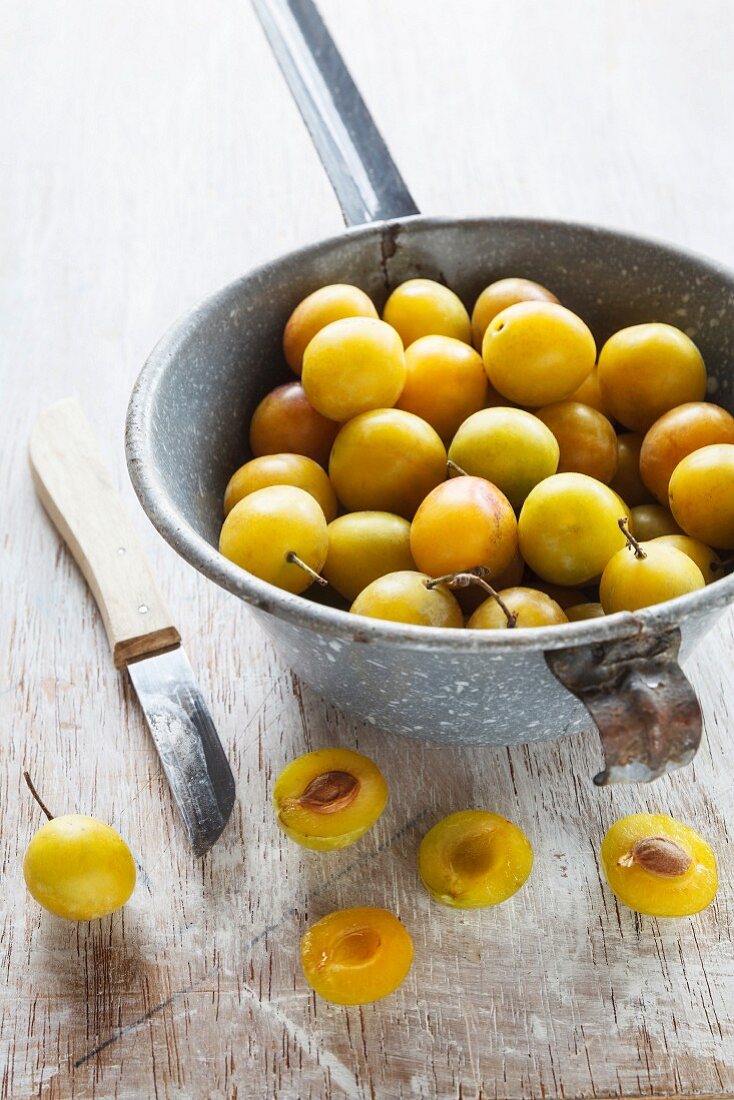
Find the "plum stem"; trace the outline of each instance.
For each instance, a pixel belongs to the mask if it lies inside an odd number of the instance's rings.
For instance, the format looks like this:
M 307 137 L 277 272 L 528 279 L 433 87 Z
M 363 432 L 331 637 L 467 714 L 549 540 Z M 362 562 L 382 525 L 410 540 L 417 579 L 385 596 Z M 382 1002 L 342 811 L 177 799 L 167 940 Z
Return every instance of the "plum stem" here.
M 450 472 L 455 472 L 460 475 L 465 476 L 469 476 L 466 470 L 464 469 L 451 459 L 447 459 L 447 467 Z
M 289 551 L 286 555 L 286 559 L 289 563 L 294 564 L 304 571 L 312 580 L 322 586 L 326 586 L 328 582 L 324 577 L 314 570 L 306 563 L 293 551 Z
M 647 553 L 643 550 L 639 541 L 633 536 L 629 530 L 627 517 L 623 517 L 618 520 L 618 524 L 622 532 L 627 540 L 628 544 L 633 550 L 636 558 L 641 560 L 647 557 Z
M 508 629 L 515 628 L 517 621 L 517 614 L 512 612 L 499 594 L 488 582 L 484 577 L 490 573 L 485 567 L 478 567 L 473 570 L 450 573 L 430 579 L 424 583 L 428 589 L 432 589 L 441 584 L 451 587 L 467 587 L 474 584 L 483 588 L 498 604 L 506 617 Z
M 49 821 L 54 819 L 54 815 L 49 810 L 39 795 L 31 779 L 29 772 L 25 769 L 23 776 L 28 786 L 33 797 Z

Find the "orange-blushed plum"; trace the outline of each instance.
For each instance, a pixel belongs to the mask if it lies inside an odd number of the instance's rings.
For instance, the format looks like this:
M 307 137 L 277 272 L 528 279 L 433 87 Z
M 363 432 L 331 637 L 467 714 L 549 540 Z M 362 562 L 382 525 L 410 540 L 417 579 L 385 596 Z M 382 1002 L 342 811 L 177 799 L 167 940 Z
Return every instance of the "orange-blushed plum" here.
M 469 345 L 459 340 L 444 336 L 427 336 L 414 341 L 405 352 L 406 382 L 395 407 L 418 415 L 432 426 L 445 442 L 449 441 L 468 416 L 483 408 L 488 393 L 488 383 L 480 355 Z
M 343 848 L 357 841 L 380 817 L 387 802 L 388 788 L 382 772 L 371 759 L 350 749 L 338 747 L 319 749 L 302 755 L 289 763 L 280 773 L 273 789 L 273 801 L 278 823 L 289 838 L 309 849 L 327 851 Z
M 301 962 L 304 975 L 310 987 L 328 1002 L 343 1005 L 367 1004 L 387 996 L 398 988 L 409 972 L 413 957 L 413 943 L 407 929 L 395 915 L 383 908 L 359 907 L 332 912 L 311 926 L 304 935 L 301 945 Z
M 533 862 L 533 851 L 527 836 L 518 826 L 501 816 L 484 810 L 473 809 L 456 812 L 439 821 L 424 837 L 420 845 L 418 861 L 421 878 L 430 895 L 441 904 L 455 908 L 475 908 L 495 906 L 507 900 L 519 890 L 529 877 Z
M 504 309 L 519 302 L 535 300 L 558 303 L 557 297 L 545 287 L 528 279 L 517 277 L 508 277 L 497 280 L 489 285 L 480 293 L 475 302 L 471 317 L 472 331 L 472 341 L 476 350 L 481 351 L 484 335 L 491 320 Z
M 430 335 L 448 336 L 471 344 L 471 324 L 469 316 L 460 298 L 449 288 L 433 280 L 417 278 L 406 281 L 393 290 L 388 298 L 383 311 L 383 320 L 394 327 L 399 334 L 406 348 L 419 338 Z
M 335 518 L 337 511 L 337 500 L 332 486 L 322 466 L 306 456 L 295 454 L 272 454 L 253 459 L 241 466 L 231 477 L 226 488 L 224 499 L 224 516 L 228 515 L 234 505 L 254 491 L 273 485 L 290 485 L 301 488 L 310 493 L 321 507 L 328 523 Z
M 669 498 L 672 514 L 685 533 L 713 547 L 728 550 L 734 549 L 734 444 L 718 444 L 704 447 L 685 457 L 676 467 L 670 480 Z
M 322 571 L 325 578 L 344 598 L 352 601 L 374 580 L 389 573 L 416 569 L 410 547 L 410 522 L 403 517 L 382 511 L 359 511 L 345 514 L 332 521 L 328 527 L 329 545 L 327 558 Z
M 639 913 L 656 917 L 681 917 L 693 915 L 706 908 L 716 896 L 718 885 L 716 858 L 709 844 L 692 828 L 666 814 L 638 813 L 621 818 L 608 829 L 601 846 L 601 862 L 608 884 L 620 902 Z
M 350 609 L 351 614 L 393 622 L 428 627 L 463 628 L 463 617 L 460 606 L 449 588 L 444 585 L 429 585 L 431 578 L 426 574 L 415 571 L 399 571 L 380 577 L 367 586 L 356 598 Z
M 659 502 L 667 507 L 670 478 L 677 464 L 689 454 L 705 446 L 716 444 L 734 444 L 734 417 L 725 409 L 712 403 L 700 401 L 683 404 L 665 413 L 650 427 L 643 440 L 640 456 L 640 473 L 643 481 Z
M 396 409 L 381 409 L 363 413 L 344 424 L 334 443 L 329 464 L 329 476 L 338 498 L 348 511 L 378 510 L 391 512 L 410 519 L 426 495 L 447 476 L 447 457 L 444 445 L 437 433 L 428 423 L 411 413 Z
M 252 454 L 257 457 L 270 454 L 287 453 L 301 454 L 311 458 L 323 466 L 327 465 L 333 443 L 339 430 L 339 424 L 322 416 L 309 403 L 302 386 L 298 381 L 278 386 L 263 398 L 255 410 L 250 423 L 249 441 Z
M 530 568 L 543 579 L 554 584 L 570 586 L 582 586 L 591 582 L 601 574 L 612 555 L 627 543 L 618 523 L 624 512 L 618 497 L 609 487 L 587 475 L 575 473 L 560 473 L 546 479 L 533 489 L 524 504 L 519 519 L 519 538 L 521 554 Z
M 376 318 L 353 317 L 332 322 L 318 332 L 307 346 L 303 361 L 302 382 L 308 402 L 325 417 L 342 422 L 371 409 L 392 407 L 400 395 L 406 379 L 405 357 L 401 340 L 393 328 Z
M 561 305 L 540 301 L 525 302 L 510 306 L 495 316 L 487 328 L 482 345 L 482 357 L 491 384 L 503 395 L 520 406 L 540 407 L 567 399 L 581 384 L 593 369 L 596 357 L 596 347 L 592 333 L 582 319 Z
M 290 316 L 284 330 L 283 339 L 284 354 L 289 367 L 300 377 L 303 364 L 303 354 L 310 341 L 322 328 L 334 321 L 356 316 L 378 318 L 377 310 L 368 295 L 358 287 L 348 284 L 332 284 L 320 288 L 311 293 L 298 304 Z
M 410 536 L 411 550 L 418 569 L 435 577 L 456 572 L 464 572 L 481 567 L 489 571 L 489 576 L 499 575 L 511 564 L 518 550 L 517 521 L 510 502 L 494 484 L 482 478 L 462 476 L 443 483 L 432 490 L 419 507 L 413 519 Z
M 611 423 L 604 415 L 593 408 L 576 401 L 571 400 L 550 405 L 538 410 L 536 415 L 553 433 L 559 445 L 560 453 L 557 472 L 577 472 L 586 474 L 608 484 L 616 473 L 618 462 L 617 436 Z
M 303 489 L 284 485 L 272 485 L 249 494 L 232 508 L 225 520 L 220 533 L 219 550 L 226 558 L 258 578 L 297 595 L 310 586 L 326 561 L 328 549 L 328 531 L 324 513 L 314 497 Z
M 498 591 L 498 599 L 490 595 L 472 615 L 467 624 L 468 628 L 486 630 L 516 628 L 520 629 L 559 625 L 568 621 L 568 617 L 558 603 L 540 590 L 519 586 Z
M 683 403 L 702 401 L 706 392 L 706 368 L 698 348 L 686 334 L 673 326 L 661 323 L 647 323 L 624 328 L 610 337 L 601 349 L 598 367 L 602 397 L 611 415 L 625 427 L 633 431 L 646 432 L 662 414 Z
M 617 472 L 609 483 L 610 487 L 615 490 L 630 507 L 654 502 L 655 498 L 642 481 L 640 470 L 640 456 L 643 439 L 642 433 L 622 432 L 617 437 L 618 461 Z
M 545 478 L 556 472 L 560 455 L 559 445 L 552 431 L 530 412 L 518 408 L 496 407 L 480 410 L 468 418 L 457 431 L 449 448 L 449 458 L 465 473 L 491 481 L 505 494 L 514 508 L 519 509 L 532 488 Z

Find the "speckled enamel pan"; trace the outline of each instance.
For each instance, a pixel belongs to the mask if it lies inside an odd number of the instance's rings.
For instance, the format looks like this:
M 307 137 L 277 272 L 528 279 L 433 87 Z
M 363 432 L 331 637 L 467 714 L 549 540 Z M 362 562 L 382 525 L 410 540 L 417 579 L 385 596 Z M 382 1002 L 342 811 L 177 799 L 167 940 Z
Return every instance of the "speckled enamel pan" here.
M 693 759 L 702 731 L 700 707 L 680 665 L 734 597 L 734 577 L 727 577 L 702 590 L 644 611 L 543 629 L 490 632 L 430 629 L 373 621 L 281 591 L 239 569 L 217 552 L 223 491 L 231 471 L 247 457 L 245 425 L 264 393 L 291 377 L 280 350 L 282 329 L 296 302 L 319 286 L 336 281 L 358 284 L 381 306 L 391 288 L 409 277 L 424 276 L 447 282 L 470 305 L 484 285 L 507 274 L 526 276 L 551 287 L 561 300 L 589 323 L 599 343 L 618 327 L 648 320 L 668 321 L 687 331 L 699 345 L 709 369 L 711 397 L 734 410 L 733 274 L 701 258 L 654 242 L 593 227 L 532 219 L 451 219 L 420 216 L 311 0 L 257 0 L 256 8 L 340 200 L 349 230 L 265 264 L 217 293 L 172 327 L 150 355 L 133 390 L 128 413 L 126 443 L 130 476 L 147 515 L 166 540 L 201 573 L 246 602 L 294 671 L 320 694 L 347 713 L 392 732 L 440 742 L 499 745 L 548 739 L 598 726 L 607 763 L 595 782 L 650 780 Z

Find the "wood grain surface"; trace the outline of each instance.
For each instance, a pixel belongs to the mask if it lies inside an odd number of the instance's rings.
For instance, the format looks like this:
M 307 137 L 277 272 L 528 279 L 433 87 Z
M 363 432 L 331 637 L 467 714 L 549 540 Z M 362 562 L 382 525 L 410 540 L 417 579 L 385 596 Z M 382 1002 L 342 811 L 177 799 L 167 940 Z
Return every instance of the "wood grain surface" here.
M 122 433 L 126 399 L 144 357 L 166 325 L 198 299 L 260 261 L 339 229 L 338 209 L 249 7 L 239 2 L 6 0 L 0 8 L 0 361 L 2 366 L 0 636 L 0 1093 L 3 1097 L 354 1098 L 734 1097 L 734 862 L 731 730 L 734 713 L 734 616 L 726 616 L 687 670 L 703 699 L 707 736 L 694 766 L 644 789 L 592 787 L 601 759 L 595 733 L 543 746 L 487 751 L 429 747 L 348 722 L 300 686 L 240 604 L 200 578 L 157 538 L 133 498 L 124 467 Z M 734 69 L 734 9 L 729 0 L 517 0 L 515 5 L 483 0 L 323 0 L 324 12 L 418 202 L 426 212 L 532 214 L 594 221 L 673 241 L 734 265 Z M 112 664 L 99 614 L 73 561 L 34 496 L 26 456 L 30 425 L 43 406 L 68 394 L 81 398 L 140 534 L 209 701 L 237 777 L 238 800 L 230 828 L 204 862 L 191 857 L 131 688 Z M 92 812 L 122 829 L 140 863 L 139 885 L 123 913 L 77 927 L 54 919 L 26 896 L 22 853 L 42 817 L 22 786 L 26 766 L 52 810 Z M 604 830 L 620 813 L 662 809 L 685 819 L 715 843 L 722 887 L 714 906 L 694 919 L 658 922 L 619 908 L 600 879 L 596 852 Z M 376 758 L 391 784 L 391 801 L 379 825 L 353 848 L 326 856 L 302 851 L 279 834 L 269 805 L 274 776 L 294 754 L 331 743 L 356 747 Z M 537 851 L 533 877 L 515 899 L 495 911 L 454 913 L 432 904 L 416 879 L 416 847 L 423 832 L 444 812 L 476 804 L 504 813 L 526 828 Z M 415 938 L 416 962 L 402 990 L 381 1004 L 351 1009 L 332 1007 L 311 996 L 298 970 L 299 938 L 307 924 L 335 907 L 382 904 L 398 911 Z

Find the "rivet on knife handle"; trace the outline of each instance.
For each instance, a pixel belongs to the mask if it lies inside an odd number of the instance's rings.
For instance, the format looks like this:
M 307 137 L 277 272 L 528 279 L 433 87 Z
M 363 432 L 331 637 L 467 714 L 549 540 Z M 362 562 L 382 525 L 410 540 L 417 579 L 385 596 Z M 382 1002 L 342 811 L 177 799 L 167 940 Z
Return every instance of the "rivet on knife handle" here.
M 30 442 L 30 463 L 36 489 L 45 508 L 62 535 L 87 580 L 100 610 L 116 666 L 123 667 L 133 660 L 172 648 L 180 643 L 180 635 L 174 626 L 137 537 L 104 465 L 91 427 L 79 403 L 73 399 L 66 399 L 51 406 L 41 413 L 32 431 Z

